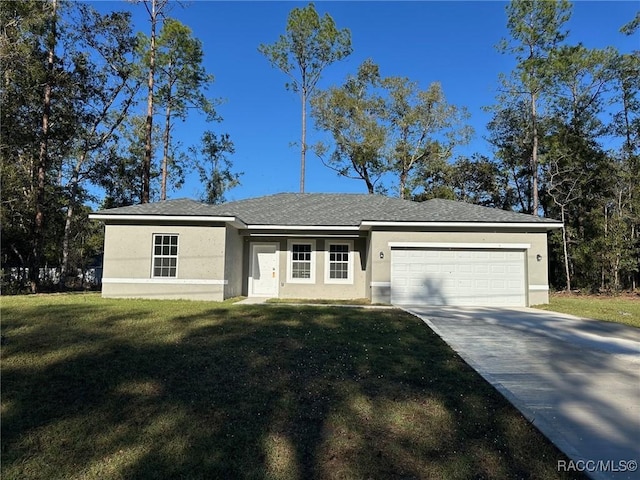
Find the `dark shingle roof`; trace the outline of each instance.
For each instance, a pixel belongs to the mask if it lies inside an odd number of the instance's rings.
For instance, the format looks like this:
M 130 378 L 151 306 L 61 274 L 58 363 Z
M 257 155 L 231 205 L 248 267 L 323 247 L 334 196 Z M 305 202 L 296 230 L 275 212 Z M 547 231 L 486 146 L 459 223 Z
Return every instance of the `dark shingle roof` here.
M 291 226 L 298 225 L 321 226 L 358 226 L 364 221 L 417 222 L 461 222 L 484 223 L 555 223 L 556 221 L 524 214 L 448 200 L 436 199 L 420 202 L 416 202 L 377 195 L 355 194 L 309 194 L 283 193 L 273 195 L 231 202 L 219 205 L 209 205 L 186 199 L 171 200 L 154 203 L 104 210 L 96 213 L 112 215 L 204 216 L 224 216 L 235 217 L 249 225 L 274 225 Z

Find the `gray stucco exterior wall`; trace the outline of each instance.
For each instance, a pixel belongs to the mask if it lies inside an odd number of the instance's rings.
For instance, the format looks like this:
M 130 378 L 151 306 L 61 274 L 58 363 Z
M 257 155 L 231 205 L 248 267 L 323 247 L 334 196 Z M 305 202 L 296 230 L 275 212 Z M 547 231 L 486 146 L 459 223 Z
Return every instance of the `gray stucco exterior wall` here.
M 149 298 L 219 300 L 223 300 L 225 296 L 225 281 L 224 274 L 226 231 L 224 224 L 196 226 L 180 225 L 154 225 L 108 224 L 105 228 L 105 243 L 102 293 L 103 297 Z M 173 278 L 154 278 L 152 270 L 153 234 L 178 235 L 178 257 L 177 276 Z
M 224 290 L 224 299 L 243 295 L 243 246 L 244 240 L 237 229 L 227 225 L 225 239 L 224 278 L 226 282 Z

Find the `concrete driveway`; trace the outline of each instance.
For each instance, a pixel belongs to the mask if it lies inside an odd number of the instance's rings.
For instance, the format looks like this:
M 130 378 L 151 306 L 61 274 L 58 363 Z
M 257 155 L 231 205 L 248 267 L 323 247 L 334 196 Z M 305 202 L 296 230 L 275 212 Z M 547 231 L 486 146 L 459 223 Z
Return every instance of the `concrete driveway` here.
M 421 318 L 472 366 L 514 404 L 537 427 L 575 462 L 575 466 L 595 479 L 639 479 L 640 473 L 632 470 L 640 459 L 640 330 L 613 323 L 581 319 L 567 315 L 531 309 L 456 308 L 448 307 L 404 307 L 407 311 Z M 570 464 L 559 468 L 571 468 Z

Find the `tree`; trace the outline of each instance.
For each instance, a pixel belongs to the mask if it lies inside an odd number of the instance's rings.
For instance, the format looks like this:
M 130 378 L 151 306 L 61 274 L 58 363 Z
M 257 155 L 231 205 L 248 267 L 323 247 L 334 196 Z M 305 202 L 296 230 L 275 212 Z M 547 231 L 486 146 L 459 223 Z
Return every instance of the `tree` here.
M 78 17 L 74 22 L 77 26 L 71 34 L 75 50 L 73 54 L 76 74 L 76 100 L 79 111 L 74 144 L 75 158 L 71 159 L 70 174 L 66 186 L 68 200 L 62 245 L 61 277 L 63 281 L 69 269 L 71 254 L 70 247 L 74 214 L 81 203 L 82 183 L 90 177 L 91 170 L 106 157 L 105 152 L 110 142 L 114 141 L 117 130 L 124 121 L 134 100 L 141 83 L 133 75 L 132 59 L 136 46 L 136 39 L 132 32 L 129 13 L 117 12 L 102 15 L 86 4 L 78 4 Z
M 205 192 L 202 198 L 203 201 L 210 204 L 219 204 L 225 202 L 225 193 L 232 188 L 240 184 L 239 179 L 242 173 L 238 173 L 232 172 L 232 162 L 227 158 L 227 154 L 233 154 L 235 151 L 233 143 L 227 134 L 224 134 L 219 137 L 211 131 L 206 131 L 202 137 L 201 144 L 197 147 L 192 147 L 191 150 L 195 158 L 203 157 L 201 160 L 196 160 L 195 165 L 201 180 L 205 188 Z
M 342 87 L 332 87 L 324 91 L 319 91 L 311 102 L 313 115 L 317 128 L 331 133 L 335 146 L 333 151 L 325 161 L 325 155 L 329 147 L 320 141 L 314 148 L 326 166 L 336 171 L 340 176 L 364 180 L 369 194 L 374 194 L 377 183 L 387 169 L 384 159 L 384 149 L 386 137 L 386 131 L 380 120 L 384 107 L 384 100 L 375 89 L 380 87 L 381 81 L 379 67 L 370 60 L 366 60 L 359 68 L 356 76 L 349 76 Z
M 489 135 L 487 139 L 495 149 L 496 158 L 501 162 L 502 168 L 509 177 L 509 183 L 516 197 L 513 205 L 519 212 L 531 213 L 533 203 L 532 180 L 530 156 L 532 143 L 527 114 L 527 105 L 521 101 L 510 105 L 504 105 L 498 109 L 494 110 L 494 115 L 488 126 Z M 541 129 L 537 128 L 540 135 Z
M 420 184 L 425 181 L 424 172 L 435 171 L 433 165 L 450 158 L 455 147 L 468 141 L 471 131 L 464 123 L 468 115 L 465 110 L 447 103 L 439 83 L 434 82 L 425 90 L 420 90 L 418 84 L 404 77 L 387 77 L 381 83 L 386 92 L 383 120 L 385 124 L 387 141 L 386 158 L 391 172 L 397 175 L 398 181 L 397 187 L 400 198 L 409 198 Z
M 637 12 L 636 15 L 633 20 L 632 20 L 626 24 L 622 27 L 621 27 L 620 31 L 626 35 L 633 35 L 640 27 L 640 12 Z
M 201 42 L 191 36 L 191 30 L 177 20 L 166 18 L 156 44 L 157 52 L 156 65 L 159 75 L 158 80 L 157 97 L 159 105 L 163 106 L 165 110 L 165 123 L 163 137 L 163 153 L 161 171 L 161 190 L 160 199 L 165 201 L 167 189 L 167 174 L 170 161 L 172 120 L 175 116 L 185 121 L 189 109 L 197 109 L 207 114 L 209 120 L 219 120 L 214 109 L 214 102 L 206 98 L 203 91 L 213 80 L 213 76 L 206 73 L 202 65 L 203 53 Z M 175 158 L 171 159 L 175 163 Z
M 444 171 L 455 147 L 467 141 L 472 130 L 463 124 L 468 116 L 466 110 L 449 104 L 445 99 L 440 83 L 434 82 L 425 90 L 420 90 L 419 85 L 405 77 L 380 77 L 378 65 L 369 60 L 361 65 L 356 76 L 349 76 L 342 87 L 319 92 L 312 102 L 313 112 L 319 127 L 332 133 L 335 149 L 329 160 L 324 163 L 341 175 L 364 180 L 369 193 L 373 193 L 379 180 L 384 176 L 396 176 L 397 182 L 394 187 L 401 198 L 410 198 L 419 187 L 430 191 L 428 183 L 432 180 L 439 182 L 440 172 Z M 318 153 L 326 152 L 327 146 L 320 144 Z M 386 190 L 385 186 L 378 184 L 377 189 Z
M 613 101 L 618 107 L 612 118 L 612 122 L 609 127 L 609 132 L 616 137 L 622 139 L 622 144 L 616 156 L 618 160 L 619 184 L 617 199 L 619 205 L 626 207 L 619 212 L 624 217 L 631 245 L 630 250 L 631 259 L 626 262 L 626 274 L 630 278 L 629 285 L 634 290 L 638 284 L 638 273 L 640 269 L 640 183 L 638 179 L 640 175 L 640 86 L 637 81 L 640 76 L 640 51 L 629 54 L 619 54 L 613 65 L 613 83 L 616 87 L 612 90 L 617 94 Z M 636 30 L 640 13 L 635 20 Z
M 18 266 L 29 274 L 29 290 L 33 292 L 39 291 L 41 267 L 51 260 L 56 250 L 49 242 L 57 241 L 58 215 L 62 208 L 60 190 L 56 181 L 60 176 L 62 160 L 69 150 L 77 115 L 73 89 L 74 81 L 67 57 L 58 56 L 57 45 L 64 52 L 67 48 L 65 32 L 60 20 L 62 6 L 57 2 L 6 2 L 0 10 L 3 27 L 1 37 L 3 70 L 1 94 L 2 106 L 0 112 L 2 180 L 2 229 L 3 233 L 2 254 L 5 265 Z
M 566 291 L 571 293 L 571 267 L 569 255 L 569 240 L 567 232 L 566 215 L 567 206 L 579 198 L 580 192 L 579 185 L 585 173 L 584 171 L 576 171 L 570 170 L 574 167 L 569 165 L 568 170 L 561 171 L 559 165 L 560 161 L 554 161 L 549 163 L 548 188 L 548 193 L 556 206 L 560 208 L 560 218 L 562 222 L 562 247 L 564 268 L 566 284 Z
M 41 130 L 40 149 L 37 168 L 36 204 L 34 238 L 33 265 L 30 271 L 32 293 L 36 293 L 39 276 L 40 262 L 44 240 L 44 213 L 45 193 L 47 182 L 47 174 L 49 159 L 49 153 L 48 149 L 51 108 L 51 96 L 54 80 L 53 75 L 55 55 L 57 40 L 58 5 L 57 0 L 51 0 L 51 14 L 50 25 L 46 41 L 47 53 L 47 64 L 43 98 L 42 131 Z
M 101 208 L 113 208 L 142 203 L 143 189 L 143 174 L 140 159 L 144 154 L 146 130 L 146 118 L 142 116 L 129 116 L 119 127 L 116 133 L 116 141 L 109 145 L 102 153 L 104 161 L 99 163 L 89 172 L 92 183 L 104 190 L 104 195 Z M 149 174 L 150 185 L 149 192 L 150 198 L 153 198 L 155 180 L 159 177 L 159 173 L 153 166 Z M 154 144 L 159 136 L 158 128 L 154 126 Z
M 450 182 L 455 194 L 455 199 L 457 200 L 489 207 L 511 210 L 516 202 L 516 195 L 509 181 L 509 174 L 501 163 L 490 160 L 487 156 L 474 155 L 471 159 L 463 157 L 458 159 L 452 166 L 452 170 Z
M 150 199 L 150 191 L 151 169 L 153 153 L 153 127 L 154 105 L 154 90 L 157 34 L 158 25 L 169 3 L 169 0 L 142 0 L 149 17 L 150 23 L 150 34 L 148 56 L 147 95 L 147 108 L 145 128 L 145 147 L 142 168 L 142 192 L 141 203 L 148 203 Z
M 561 218 L 565 224 L 562 241 L 567 290 L 571 290 L 571 261 L 584 271 L 598 264 L 601 271 L 601 288 L 606 283 L 605 278 L 609 275 L 616 279 L 614 288 L 618 288 L 619 260 L 612 263 L 607 259 L 609 252 L 614 251 L 621 253 L 626 247 L 612 243 L 623 238 L 613 236 L 611 211 L 615 210 L 617 183 L 613 158 L 602 149 L 601 138 L 607 132 L 601 119 L 604 113 L 607 90 L 611 88 L 612 67 L 617 55 L 611 50 L 589 50 L 581 45 L 557 47 L 549 57 L 550 78 L 554 86 L 554 95 L 550 102 L 550 111 L 553 115 L 547 157 L 549 165 L 547 191 L 556 206 L 560 208 Z
M 291 82 L 286 84 L 286 88 L 300 95 L 302 108 L 301 113 L 302 126 L 301 139 L 301 162 L 300 191 L 304 193 L 305 181 L 305 162 L 307 147 L 306 140 L 307 122 L 306 115 L 308 102 L 312 96 L 323 71 L 327 66 L 346 57 L 352 52 L 350 32 L 346 29 L 338 30 L 332 18 L 326 13 L 321 19 L 311 2 L 307 7 L 294 9 L 290 12 L 287 23 L 285 35 L 281 35 L 277 41 L 271 45 L 262 44 L 257 48 L 269 61 L 273 67 L 278 68 L 290 78 Z
M 567 37 L 567 32 L 563 31 L 564 24 L 570 19 L 571 5 L 567 0 L 512 0 L 506 8 L 508 21 L 507 26 L 512 38 L 511 42 L 503 40 L 499 46 L 501 52 L 514 54 L 518 63 L 511 82 L 504 82 L 507 92 L 506 97 L 525 97 L 528 105 L 531 140 L 530 169 L 531 179 L 532 203 L 531 214 L 539 215 L 539 187 L 538 183 L 539 167 L 539 102 L 549 86 L 547 61 L 549 54 Z

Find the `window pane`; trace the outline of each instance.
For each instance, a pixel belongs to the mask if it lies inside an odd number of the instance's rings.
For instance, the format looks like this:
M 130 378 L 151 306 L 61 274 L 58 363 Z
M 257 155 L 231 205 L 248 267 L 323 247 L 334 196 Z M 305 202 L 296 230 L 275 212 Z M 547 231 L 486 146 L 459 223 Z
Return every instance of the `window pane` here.
M 309 279 L 311 275 L 310 274 L 310 263 L 302 262 L 292 262 L 292 278 L 301 279 Z
M 343 244 L 334 244 L 329 246 L 329 279 L 349 279 L 349 245 Z
M 154 246 L 153 251 L 153 277 L 177 277 L 177 259 L 178 235 L 155 235 L 153 242 Z
M 295 279 L 310 279 L 311 277 L 312 244 L 291 244 L 291 277 Z

